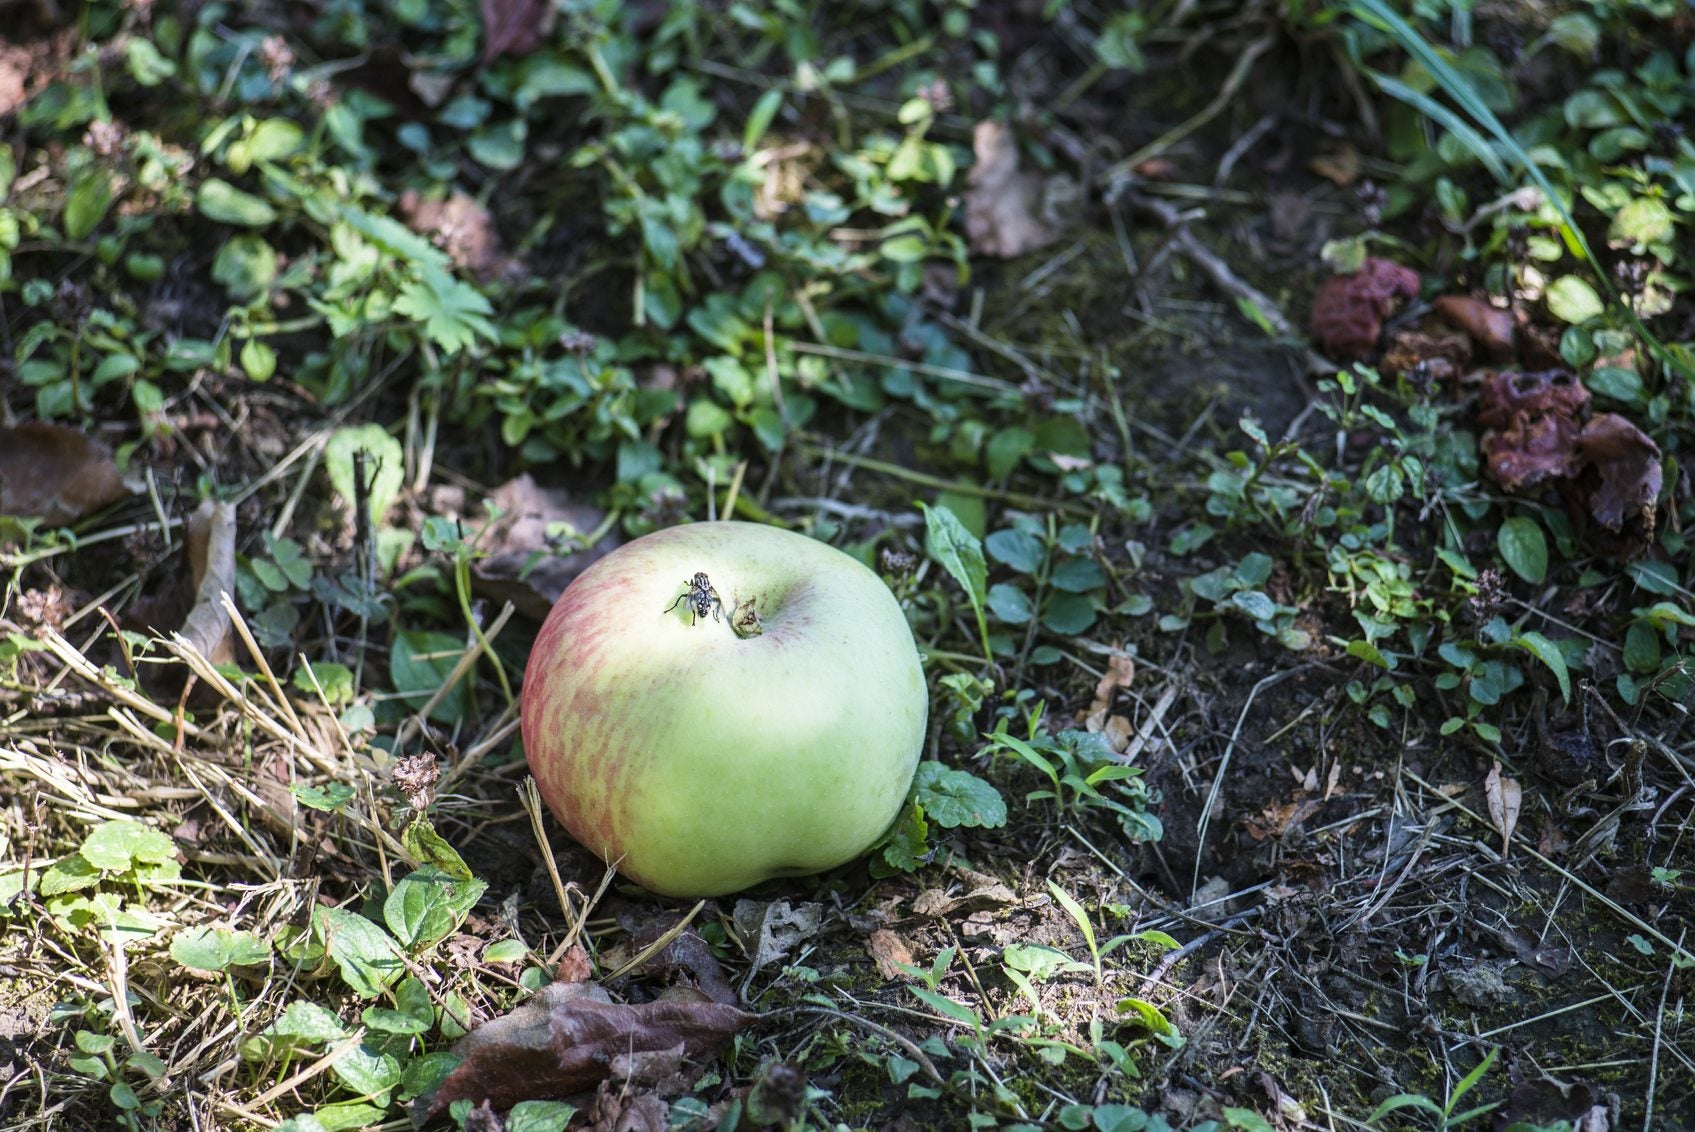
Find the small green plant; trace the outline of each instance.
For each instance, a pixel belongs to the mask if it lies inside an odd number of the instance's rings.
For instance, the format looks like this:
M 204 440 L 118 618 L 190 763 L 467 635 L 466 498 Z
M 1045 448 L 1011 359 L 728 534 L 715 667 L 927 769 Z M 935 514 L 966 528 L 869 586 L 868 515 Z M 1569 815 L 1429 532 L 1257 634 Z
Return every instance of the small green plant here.
M 1425 1114 L 1431 1118 L 1433 1128 L 1440 1132 L 1459 1127 L 1499 1107 L 1498 1101 L 1459 1111 L 1463 1099 L 1483 1078 L 1492 1067 L 1499 1053 L 1499 1047 L 1492 1049 L 1449 1091 L 1445 1100 L 1441 1103 L 1419 1094 L 1402 1093 L 1388 1098 L 1378 1105 L 1366 1119 L 1367 1124 L 1376 1125 L 1388 1114 L 1405 1109 L 1412 1109 Z
M 1163 834 L 1163 826 L 1149 807 L 1158 800 L 1144 781 L 1142 769 L 1118 761 L 1104 735 L 1069 729 L 1052 736 L 1041 729 L 1041 718 L 1046 704 L 1039 702 L 1025 715 L 1025 738 L 1010 733 L 1005 715 L 998 720 L 995 730 L 985 735 L 989 755 L 1009 755 L 1042 773 L 1050 786 L 1026 793 L 1026 802 L 1049 801 L 1062 819 L 1093 810 L 1113 814 L 1125 835 L 1135 841 L 1157 841 Z

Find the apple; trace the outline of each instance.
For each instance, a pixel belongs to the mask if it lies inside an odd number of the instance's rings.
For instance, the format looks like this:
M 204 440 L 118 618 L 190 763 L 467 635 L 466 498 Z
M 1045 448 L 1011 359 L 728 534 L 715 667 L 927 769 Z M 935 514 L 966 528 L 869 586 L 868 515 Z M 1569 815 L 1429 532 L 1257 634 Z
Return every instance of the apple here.
M 710 896 L 736 891 L 770 878 L 824 871 L 861 855 L 896 818 L 926 739 L 928 696 L 918 651 L 899 603 L 874 572 L 839 550 L 804 535 L 749 522 L 723 521 L 676 526 L 633 540 L 595 563 L 572 582 L 546 618 L 530 654 L 521 692 L 523 746 L 541 795 L 573 837 L 638 884 L 666 896 Z

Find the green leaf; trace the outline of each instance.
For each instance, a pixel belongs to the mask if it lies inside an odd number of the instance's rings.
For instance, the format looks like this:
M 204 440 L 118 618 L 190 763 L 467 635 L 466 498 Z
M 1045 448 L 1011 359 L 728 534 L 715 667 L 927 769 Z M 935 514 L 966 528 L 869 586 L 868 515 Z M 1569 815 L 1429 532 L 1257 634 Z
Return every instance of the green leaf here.
M 998 619 L 1009 624 L 1026 624 L 1035 613 L 1029 598 L 1018 586 L 1008 583 L 998 583 L 989 590 L 987 605 Z
M 980 541 L 964 526 L 950 509 L 941 505 L 932 507 L 920 502 L 919 506 L 926 516 L 926 550 L 930 557 L 945 568 L 964 590 L 977 619 L 982 646 L 986 657 L 992 657 L 984 608 L 987 580 L 987 566 Z
M 373 999 L 407 971 L 399 956 L 399 947 L 386 931 L 366 918 L 342 908 L 319 906 L 313 910 L 312 923 L 314 932 L 337 967 L 344 981 L 360 997 Z
M 306 784 L 293 784 L 290 789 L 292 795 L 300 804 L 312 809 L 327 812 L 336 812 L 356 797 L 356 791 L 352 786 L 337 782 L 329 782 L 322 788 Z
M 433 826 L 424 816 L 419 816 L 408 825 L 402 835 L 402 844 L 420 864 L 431 866 L 458 880 L 473 880 L 473 874 L 458 852 L 434 830 Z
M 46 869 L 39 879 L 38 886 L 39 894 L 44 897 L 51 897 L 96 886 L 100 879 L 100 870 L 78 854 L 72 854 L 57 861 Z
M 390 675 L 396 691 L 403 693 L 406 703 L 415 710 L 421 709 L 435 692 L 447 682 L 465 648 L 461 639 L 439 632 L 414 630 L 396 633 L 390 647 Z M 444 695 L 430 716 L 438 722 L 453 723 L 463 719 L 471 705 L 470 688 L 462 681 Z
M 1513 643 L 1529 652 L 1543 663 L 1554 675 L 1561 690 L 1562 698 L 1569 702 L 1571 691 L 1569 673 L 1564 655 L 1557 645 L 1538 632 L 1531 631 L 1520 634 Z
M 893 827 L 884 835 L 879 847 L 883 862 L 890 868 L 899 872 L 912 872 L 921 867 L 930 851 L 927 842 L 928 824 L 924 817 L 922 807 L 916 804 L 907 804 Z
M 911 986 L 907 988 L 913 995 L 946 1017 L 974 1028 L 981 1025 L 981 1020 L 976 1011 L 927 988 Z
M 490 944 L 484 951 L 482 961 L 486 963 L 505 964 L 521 961 L 529 952 L 527 945 L 520 939 L 505 939 Z
M 425 867 L 413 871 L 396 883 L 384 905 L 384 919 L 393 935 L 410 950 L 416 951 L 432 946 L 453 932 L 486 889 L 486 883 L 476 879 L 460 879 L 435 868 Z
M 506 1119 L 506 1132 L 564 1132 L 576 1110 L 574 1106 L 562 1101 L 546 1100 L 529 1100 L 520 1102 L 512 1108 Z
M 108 821 L 92 830 L 85 838 L 80 850 L 81 857 L 104 872 L 119 873 L 128 871 L 134 863 L 143 862 L 159 863 L 175 860 L 176 845 L 168 835 L 135 821 L 125 819 Z
M 353 1129 L 363 1129 L 379 1125 L 387 1114 L 387 1108 L 361 1102 L 346 1102 L 319 1107 L 311 1116 L 325 1132 L 342 1132 Z
M 1104 1104 L 1095 1107 L 1091 1115 L 1094 1128 L 1101 1132 L 1141 1132 L 1149 1126 L 1150 1120 L 1149 1115 L 1141 1108 L 1125 1104 Z
M 1065 593 L 1055 593 L 1045 604 L 1042 617 L 1042 624 L 1051 631 L 1062 636 L 1075 636 L 1088 630 L 1096 621 L 1096 611 L 1092 600 L 1088 595 Z
M 169 950 L 173 959 L 184 967 L 200 971 L 221 972 L 232 966 L 254 966 L 266 964 L 270 957 L 270 950 L 267 944 L 252 932 L 211 926 L 202 926 L 185 929 L 172 937 Z
M 488 316 L 494 312 L 488 298 L 475 288 L 434 265 L 419 268 L 419 278 L 404 284 L 392 307 L 395 313 L 409 317 L 421 323 L 425 335 L 446 353 L 455 354 L 471 347 L 479 338 L 491 341 L 498 339 L 498 331 Z
M 1546 298 L 1550 313 L 1564 321 L 1575 325 L 1585 323 L 1604 314 L 1604 303 L 1592 285 L 1584 279 L 1575 275 L 1566 275 L 1555 280 L 1547 287 Z
M 930 820 L 945 828 L 969 827 L 998 828 L 1005 825 L 1008 816 L 1004 800 L 993 785 L 967 771 L 948 767 L 940 762 L 931 760 L 920 763 L 913 784 L 914 796 Z
M 101 167 L 91 167 L 75 177 L 67 192 L 63 221 L 66 236 L 74 240 L 81 240 L 92 232 L 108 212 L 115 197 L 115 185 L 111 172 Z
M 1021 573 L 1032 574 L 1039 569 L 1045 557 L 1045 550 L 1040 541 L 1028 532 L 1016 529 L 1001 529 L 990 534 L 983 544 L 989 556 Z
M 1085 557 L 1072 557 L 1062 561 L 1054 568 L 1049 581 L 1058 590 L 1079 594 L 1089 592 L 1105 585 L 1106 579 L 1104 571 L 1094 559 Z
M 176 74 L 176 64 L 161 53 L 155 43 L 137 34 L 124 44 L 126 60 L 130 73 L 139 85 L 146 87 L 155 86 Z
M 430 1021 L 406 1012 L 387 1007 L 373 1006 L 367 1008 L 362 1012 L 361 1019 L 367 1029 L 379 1032 L 401 1034 L 425 1034 L 431 1027 Z
M 764 92 L 755 103 L 744 127 L 743 147 L 744 156 L 752 155 L 783 104 L 783 92 L 781 88 L 773 88 Z
M 403 1079 L 403 1068 L 398 1057 L 368 1040 L 340 1058 L 331 1069 L 334 1075 L 358 1094 L 371 1098 L 386 1106 L 390 1090 L 400 1085 Z
M 324 450 L 324 462 L 332 487 L 352 513 L 356 503 L 355 453 L 362 451 L 366 453 L 364 472 L 368 487 L 370 518 L 373 525 L 380 525 L 400 491 L 404 476 L 404 451 L 400 443 L 381 426 L 374 423 L 337 430 L 331 437 Z
M 213 221 L 236 226 L 263 227 L 276 222 L 277 214 L 275 208 L 263 199 L 239 189 L 221 179 L 211 178 L 201 184 L 197 197 L 197 204 L 201 213 Z
M 1540 584 L 1545 579 L 1548 562 L 1548 552 L 1544 534 L 1539 524 L 1530 518 L 1518 516 L 1505 520 L 1498 529 L 1497 544 L 1503 560 L 1519 577 L 1533 584 Z

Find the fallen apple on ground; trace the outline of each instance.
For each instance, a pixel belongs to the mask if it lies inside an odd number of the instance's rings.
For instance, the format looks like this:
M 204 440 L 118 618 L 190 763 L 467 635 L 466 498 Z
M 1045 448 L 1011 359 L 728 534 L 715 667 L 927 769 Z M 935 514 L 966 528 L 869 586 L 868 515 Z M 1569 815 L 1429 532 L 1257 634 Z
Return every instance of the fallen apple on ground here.
M 662 895 L 707 896 L 732 892 L 774 877 L 819 872 L 862 854 L 888 828 L 904 800 L 924 742 L 928 700 L 919 654 L 899 604 L 876 574 L 841 551 L 803 535 L 748 522 L 711 522 L 672 527 L 627 543 L 589 568 L 561 595 L 536 639 L 525 674 L 521 706 L 524 749 L 541 794 L 571 835 L 633 880 Z

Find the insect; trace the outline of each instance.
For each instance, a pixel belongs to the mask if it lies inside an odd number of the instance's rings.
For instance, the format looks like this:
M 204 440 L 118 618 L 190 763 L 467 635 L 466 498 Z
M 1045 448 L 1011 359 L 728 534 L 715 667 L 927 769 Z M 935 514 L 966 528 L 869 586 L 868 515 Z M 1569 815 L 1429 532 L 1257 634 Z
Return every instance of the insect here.
M 719 620 L 723 606 L 720 598 L 705 572 L 697 572 L 690 581 L 686 582 L 687 592 L 679 596 L 665 612 L 670 612 L 686 601 L 691 611 L 691 625 L 710 613 L 715 621 Z

